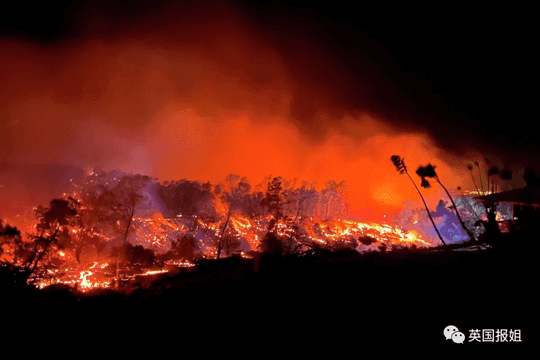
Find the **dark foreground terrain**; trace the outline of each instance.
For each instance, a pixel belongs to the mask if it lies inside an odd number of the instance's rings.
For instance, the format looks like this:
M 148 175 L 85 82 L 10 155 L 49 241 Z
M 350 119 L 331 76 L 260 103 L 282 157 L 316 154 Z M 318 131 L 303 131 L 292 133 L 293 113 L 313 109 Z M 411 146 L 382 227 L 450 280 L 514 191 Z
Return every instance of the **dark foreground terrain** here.
M 54 286 L 41 291 L 11 283 L 7 271 L 2 274 L 2 301 L 7 303 L 1 308 L 12 315 L 7 328 L 23 325 L 24 329 L 55 329 L 61 334 L 73 334 L 74 329 L 98 329 L 94 336 L 117 335 L 134 330 L 141 337 L 167 335 L 187 340 L 186 334 L 199 337 L 208 337 L 208 341 L 230 341 L 238 345 L 255 339 L 267 344 L 270 337 L 280 343 L 286 339 L 296 344 L 341 344 L 348 347 L 377 343 L 437 344 L 447 346 L 442 331 L 448 325 L 455 325 L 468 336 L 470 329 L 521 329 L 523 342 L 532 340 L 528 320 L 538 312 L 533 303 L 538 282 L 537 275 L 536 245 L 529 243 L 526 248 L 522 243 L 495 247 L 487 250 L 459 251 L 455 249 L 405 250 L 382 253 L 331 252 L 319 251 L 296 257 L 262 255 L 252 259 L 236 257 L 198 262 L 197 267 L 181 269 L 175 272 L 138 278 L 121 291 L 101 290 L 82 293 L 65 286 Z

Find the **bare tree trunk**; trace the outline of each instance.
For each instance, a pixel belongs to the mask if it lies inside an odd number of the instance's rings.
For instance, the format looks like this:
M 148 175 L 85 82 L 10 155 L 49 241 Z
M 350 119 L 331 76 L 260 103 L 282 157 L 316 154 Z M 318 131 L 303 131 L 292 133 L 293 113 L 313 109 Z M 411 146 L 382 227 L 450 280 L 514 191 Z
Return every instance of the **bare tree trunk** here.
M 38 249 L 39 241 L 36 241 L 36 242 L 32 256 L 26 261 L 28 262 L 25 268 L 25 271 L 28 271 L 29 269 L 36 257 L 38 252 Z M 43 238 L 44 229 L 42 231 L 38 238 L 41 239 Z
M 278 231 L 279 215 L 279 203 L 276 207 L 276 214 L 275 216 L 276 222 L 274 226 L 275 226 L 275 232 L 276 238 L 278 235 Z
M 222 241 L 224 233 L 228 225 L 232 210 L 232 208 L 230 205 L 226 221 L 223 227 L 219 237 L 218 244 L 217 259 L 220 259 L 220 255 L 223 247 L 223 245 Z
M 484 183 L 481 171 L 480 172 L 480 168 L 478 164 L 477 166 L 477 170 L 478 168 L 480 182 L 482 190 L 482 195 L 485 195 L 484 187 Z M 489 189 L 489 183 L 488 185 L 488 191 Z
M 49 238 L 45 247 L 41 253 L 40 253 L 35 262 L 33 266 L 27 276 L 29 277 L 34 271 L 37 265 L 46 252 L 51 243 L 53 242 L 59 230 L 59 226 L 58 226 L 55 231 L 53 235 Z
M 471 177 L 473 181 L 473 183 L 478 194 L 480 194 L 479 188 L 478 188 L 473 175 L 472 170 L 471 171 Z
M 129 233 L 131 226 L 133 218 L 134 212 L 135 211 L 131 211 L 130 214 L 131 215 L 127 223 L 125 233 L 124 232 L 123 242 L 124 244 L 127 243 L 128 237 L 129 237 Z
M 406 170 L 405 172 L 413 183 L 413 184 L 421 197 L 422 200 L 424 204 L 429 217 L 435 230 L 438 235 L 438 236 L 444 245 L 447 246 L 447 245 L 444 241 L 440 233 L 435 224 L 428 207 L 420 191 L 414 181 L 410 175 Z
M 293 219 L 293 224 L 296 224 L 297 219 L 300 213 L 301 208 L 299 207 L 298 206 L 297 213 L 295 216 L 294 221 Z

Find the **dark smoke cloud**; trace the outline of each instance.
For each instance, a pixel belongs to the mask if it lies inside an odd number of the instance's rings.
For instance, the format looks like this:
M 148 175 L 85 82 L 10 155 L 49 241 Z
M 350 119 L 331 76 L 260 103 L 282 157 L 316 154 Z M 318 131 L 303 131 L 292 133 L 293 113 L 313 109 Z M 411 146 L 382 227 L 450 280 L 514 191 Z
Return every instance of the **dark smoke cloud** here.
M 417 22 L 418 18 L 388 14 L 376 17 L 376 10 L 364 7 L 357 13 L 335 7 L 300 9 L 284 4 L 255 4 L 248 2 L 152 2 L 92 2 L 56 4 L 31 21 L 27 13 L 12 13 L 0 40 L 1 112 L 0 116 L 1 164 L 67 164 L 82 169 L 93 165 L 148 174 L 166 181 L 185 177 L 220 182 L 229 172 L 247 175 L 254 184 L 270 173 L 322 183 L 329 177 L 349 180 L 357 210 L 371 216 L 397 207 L 416 194 L 400 187 L 411 187 L 395 174 L 387 158 L 397 152 L 414 166 L 434 161 L 451 187 L 473 188 L 464 166 L 474 158 L 503 167 L 531 167 L 536 163 L 537 143 L 514 130 L 525 123 L 522 111 L 512 118 L 507 116 L 516 99 L 511 96 L 506 104 L 486 89 L 494 83 L 479 64 L 471 43 L 463 42 L 459 51 L 468 50 L 473 57 L 464 64 L 456 53 L 457 40 L 466 38 L 463 32 L 442 29 L 451 23 L 446 18 Z M 451 82 L 452 77 L 484 85 L 472 91 L 465 82 L 458 86 Z M 496 112 L 503 116 L 503 128 L 493 120 Z

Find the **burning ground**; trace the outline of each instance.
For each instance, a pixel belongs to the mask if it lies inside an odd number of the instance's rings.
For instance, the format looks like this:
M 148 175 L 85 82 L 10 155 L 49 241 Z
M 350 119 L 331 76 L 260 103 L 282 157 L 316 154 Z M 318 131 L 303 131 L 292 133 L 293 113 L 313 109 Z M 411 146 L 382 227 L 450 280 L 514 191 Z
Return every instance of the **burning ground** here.
M 34 209 L 38 222 L 21 235 L 13 236 L 4 235 L 1 255 L 3 263 L 31 270 L 32 274 L 28 281 L 39 287 L 59 283 L 75 285 L 81 290 L 96 287 L 118 287 L 120 283 L 124 284 L 137 275 L 154 274 L 180 267 L 193 266 L 198 259 L 213 259 L 237 255 L 251 259 L 255 253 L 273 251 L 270 237 L 274 237 L 280 253 L 296 255 L 321 248 L 331 251 L 346 250 L 363 252 L 395 247 L 430 247 L 432 243 L 414 230 L 406 231 L 394 224 L 349 220 L 347 214 L 349 205 L 346 182 L 328 181 L 324 189 L 319 190 L 305 183 L 297 188 L 293 182 L 277 177 L 252 188 L 246 178 L 230 175 L 225 183 L 218 185 L 185 180 L 161 184 L 146 176 L 99 173 L 92 172 L 76 190 L 52 201 L 48 207 L 38 207 Z

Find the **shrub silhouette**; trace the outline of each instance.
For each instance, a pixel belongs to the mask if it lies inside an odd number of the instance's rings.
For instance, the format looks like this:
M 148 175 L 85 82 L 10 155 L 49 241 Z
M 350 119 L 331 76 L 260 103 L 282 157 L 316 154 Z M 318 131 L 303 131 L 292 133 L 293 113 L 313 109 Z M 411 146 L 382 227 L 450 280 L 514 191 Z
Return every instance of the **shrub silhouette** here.
M 360 236 L 358 240 L 364 245 L 368 246 L 377 241 L 377 240 L 367 235 L 363 236 Z
M 112 257 L 121 257 L 125 263 L 136 265 L 141 265 L 149 267 L 153 265 L 156 261 L 156 257 L 154 253 L 151 249 L 146 249 L 140 245 L 133 246 L 131 243 L 127 242 L 120 247 L 113 248 L 111 254 Z
M 199 251 L 199 247 L 197 241 L 193 236 L 188 235 L 184 235 L 172 243 L 172 251 L 178 258 L 186 260 L 190 260 L 194 259 Z
M 268 232 L 262 240 L 260 246 L 261 252 L 264 254 L 277 254 L 281 255 L 283 252 L 283 245 L 282 243 L 274 233 L 270 232 Z

